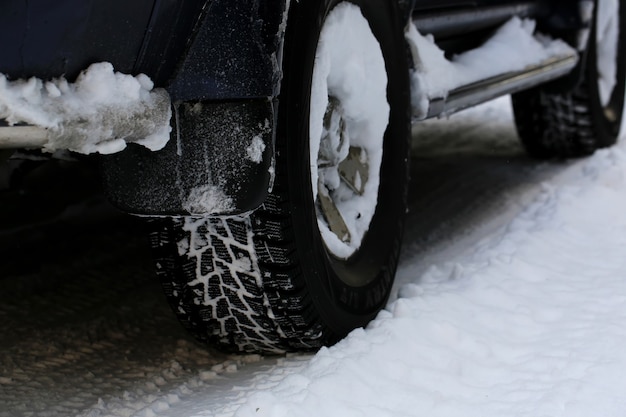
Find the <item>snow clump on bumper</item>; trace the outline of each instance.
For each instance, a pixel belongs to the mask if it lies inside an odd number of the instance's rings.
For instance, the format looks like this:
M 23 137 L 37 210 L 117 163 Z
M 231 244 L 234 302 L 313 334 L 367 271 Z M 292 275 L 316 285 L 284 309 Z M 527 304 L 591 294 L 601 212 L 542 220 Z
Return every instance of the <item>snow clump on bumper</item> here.
M 61 77 L 47 82 L 33 77 L 27 80 L 9 81 L 5 75 L 0 74 L 0 119 L 4 119 L 10 126 L 23 124 L 36 126 L 46 130 L 41 145 L 45 151 L 52 152 L 65 149 L 84 154 L 96 153 L 109 154 L 123 150 L 128 142 L 138 143 L 153 151 L 162 149 L 170 138 L 170 128 L 171 109 L 169 96 L 164 89 L 154 89 L 154 85 L 148 76 L 141 74 L 134 76 L 116 72 L 110 63 L 94 63 L 80 74 L 73 84 Z

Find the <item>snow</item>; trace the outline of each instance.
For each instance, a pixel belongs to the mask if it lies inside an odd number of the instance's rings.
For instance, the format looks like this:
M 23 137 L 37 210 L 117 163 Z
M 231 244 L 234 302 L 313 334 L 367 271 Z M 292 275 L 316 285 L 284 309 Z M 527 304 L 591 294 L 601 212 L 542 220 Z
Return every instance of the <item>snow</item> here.
M 505 229 L 483 242 L 463 258 L 447 264 L 434 266 L 415 283 L 403 287 L 400 300 L 392 304 L 365 330 L 356 331 L 334 348 L 322 351 L 303 369 L 283 380 L 272 389 L 254 393 L 243 404 L 235 415 L 298 416 L 346 416 L 353 415 L 390 416 L 417 415 L 440 416 L 548 416 L 622 416 L 626 408 L 622 374 L 626 366 L 626 355 L 623 350 L 626 297 L 623 271 L 626 225 L 618 220 L 624 209 L 624 192 L 607 186 L 587 193 L 576 187 L 557 189 L 546 187 L 545 191 Z M 618 221 L 600 227 L 588 218 L 591 213 Z M 613 155 L 605 155 L 597 162 L 615 169 Z
M 536 21 L 514 17 L 498 29 L 494 35 L 478 48 L 456 55 L 449 59 L 444 55 L 444 51 L 437 46 L 432 35 L 421 35 L 414 25 L 410 25 L 406 35 L 415 63 L 415 70 L 412 76 L 412 101 L 416 117 L 424 118 L 428 111 L 428 101 L 437 98 L 444 98 L 455 88 L 509 72 L 518 71 L 532 65 L 536 65 L 553 56 L 562 56 L 574 53 L 573 49 L 562 40 L 554 40 L 540 34 L 535 34 Z
M 226 195 L 221 187 L 219 186 L 209 184 L 196 187 L 192 189 L 189 195 L 182 205 L 183 209 L 190 214 L 194 214 L 205 215 L 215 213 L 226 213 L 234 209 L 234 204 L 232 198 Z
M 249 160 L 255 163 L 261 163 L 262 161 L 263 153 L 265 149 L 265 144 L 260 136 L 256 136 L 251 140 L 250 145 L 246 149 L 246 154 Z
M 330 229 L 322 216 L 318 216 L 318 225 L 328 249 L 337 257 L 347 258 L 359 247 L 372 218 L 377 204 L 380 166 L 382 159 L 382 143 L 389 116 L 389 106 L 386 99 L 387 76 L 380 46 L 371 31 L 367 22 L 356 5 L 345 1 L 334 8 L 325 21 L 317 47 L 312 83 L 309 121 L 311 177 L 314 200 L 317 196 L 318 177 L 331 192 L 333 200 L 351 235 L 349 242 L 342 242 Z M 360 148 L 367 154 L 369 175 L 363 195 L 357 195 L 340 182 L 337 164 L 328 168 L 318 169 L 318 157 L 322 136 L 329 136 L 326 146 L 335 150 L 339 161 L 344 160 L 351 146 Z M 330 96 L 336 98 L 341 104 L 343 113 L 342 117 L 346 124 L 346 138 L 340 143 L 338 133 L 326 131 L 323 123 Z
M 162 149 L 169 139 L 171 111 L 169 97 L 164 89 L 155 89 L 151 80 L 144 74 L 133 76 L 115 72 L 111 63 L 94 63 L 79 75 L 75 82 L 71 83 L 62 77 L 48 81 L 35 78 L 24 80 L 9 81 L 5 75 L 0 74 L 0 119 L 4 119 L 11 125 L 24 123 L 47 129 L 47 142 L 42 143 L 44 150 L 50 152 L 65 149 L 84 154 L 95 153 L 110 154 L 124 149 L 127 142 L 135 142 L 153 151 Z

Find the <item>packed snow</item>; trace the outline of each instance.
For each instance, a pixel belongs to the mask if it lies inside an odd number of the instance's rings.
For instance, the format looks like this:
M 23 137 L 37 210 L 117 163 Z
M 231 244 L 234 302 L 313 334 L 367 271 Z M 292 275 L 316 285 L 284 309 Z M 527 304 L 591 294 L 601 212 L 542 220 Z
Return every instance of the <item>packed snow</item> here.
M 255 136 L 251 141 L 249 146 L 246 149 L 246 154 L 249 160 L 255 163 L 262 163 L 263 153 L 265 150 L 265 144 L 260 136 Z
M 626 368 L 626 216 L 626 142 L 588 158 L 566 162 L 534 162 L 523 156 L 513 129 L 507 98 L 440 120 L 415 126 L 413 167 L 414 191 L 393 300 L 367 328 L 356 330 L 338 344 L 313 355 L 291 355 L 286 357 L 226 356 L 192 343 L 178 326 L 149 275 L 131 264 L 142 258 L 117 231 L 93 249 L 82 242 L 65 255 L 68 260 L 12 279 L 2 274 L 0 342 L 0 416 L 90 416 L 246 417 L 251 416 L 433 416 L 458 417 L 479 416 L 622 417 L 626 412 L 624 372 Z M 88 231 L 88 239 L 115 228 L 102 227 L 102 232 Z
M 445 54 L 435 43 L 433 36 L 420 34 L 414 25 L 410 25 L 406 35 L 415 63 L 415 68 L 412 78 L 412 101 L 416 118 L 423 118 L 427 116 L 429 100 L 447 97 L 448 93 L 458 87 L 509 72 L 520 71 L 529 66 L 536 65 L 551 57 L 568 55 L 576 52 L 562 40 L 555 40 L 536 32 L 536 21 L 514 17 L 498 29 L 494 35 L 478 48 L 454 56 L 448 60 Z
M 127 141 L 137 143 L 151 150 L 161 150 L 169 140 L 171 111 L 169 96 L 164 89 L 155 88 L 150 78 L 143 74 L 133 76 L 114 71 L 113 65 L 103 62 L 91 65 L 79 75 L 75 82 L 71 83 L 63 77 L 47 81 L 35 78 L 24 80 L 9 81 L 5 75 L 0 74 L 0 119 L 6 120 L 10 125 L 23 124 L 36 126 L 46 129 L 45 139 L 41 145 L 45 151 L 68 150 L 84 154 L 95 153 L 109 154 L 125 149 Z
M 317 47 L 312 81 L 309 123 L 311 178 L 313 186 L 313 199 L 317 198 L 319 180 L 322 187 L 327 189 L 349 232 L 351 239 L 344 240 L 333 233 L 322 215 L 318 215 L 318 225 L 326 245 L 335 256 L 346 259 L 359 247 L 376 209 L 383 139 L 388 122 L 390 109 L 386 97 L 387 77 L 381 49 L 359 7 L 346 1 L 334 8 L 325 21 Z M 359 148 L 367 161 L 368 179 L 362 195 L 355 194 L 340 178 L 338 163 L 346 159 L 351 147 Z M 330 98 L 335 99 L 338 104 L 333 110 L 330 129 L 324 126 L 325 115 L 328 109 Z M 345 122 L 345 129 L 340 125 Z
M 225 194 L 221 186 L 209 184 L 193 188 L 189 195 L 183 203 L 183 209 L 190 214 L 204 215 L 214 213 L 225 213 L 231 211 L 235 208 L 232 198 Z

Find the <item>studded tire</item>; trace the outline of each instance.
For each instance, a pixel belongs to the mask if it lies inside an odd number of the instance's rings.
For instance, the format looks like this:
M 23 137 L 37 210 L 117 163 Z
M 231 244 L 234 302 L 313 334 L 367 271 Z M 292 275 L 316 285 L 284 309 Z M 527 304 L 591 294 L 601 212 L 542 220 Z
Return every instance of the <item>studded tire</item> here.
M 620 7 L 617 17 L 619 29 L 617 36 L 616 55 L 616 83 L 607 102 L 602 102 L 598 79 L 600 70 L 598 40 L 599 33 L 598 24 L 598 4 L 594 12 L 594 23 L 588 43 L 587 49 L 582 55 L 582 76 L 579 83 L 567 91 L 555 93 L 551 90 L 551 86 L 542 86 L 512 95 L 515 120 L 521 141 L 530 156 L 541 159 L 580 157 L 590 155 L 600 148 L 608 147 L 616 143 L 619 133 L 623 113 L 626 76 L 626 31 L 624 27 L 626 20 L 626 7 Z M 601 2 L 608 0 L 597 0 Z
M 312 77 L 318 40 L 326 18 L 341 0 L 292 2 L 286 31 L 283 60 L 283 73 L 276 131 L 276 157 L 274 185 L 265 203 L 251 214 L 237 217 L 214 217 L 155 220 L 152 238 L 158 273 L 169 301 L 182 324 L 199 339 L 227 351 L 274 353 L 301 350 L 314 350 L 337 341 L 353 329 L 367 324 L 384 306 L 391 290 L 400 248 L 408 180 L 408 142 L 410 137 L 409 76 L 403 29 L 396 2 L 381 0 L 348 0 L 360 9 L 381 49 L 387 76 L 386 94 L 390 109 L 388 123 L 384 132 L 377 205 L 369 227 L 358 249 L 348 259 L 340 259 L 330 252 L 320 233 L 312 189 L 309 124 Z

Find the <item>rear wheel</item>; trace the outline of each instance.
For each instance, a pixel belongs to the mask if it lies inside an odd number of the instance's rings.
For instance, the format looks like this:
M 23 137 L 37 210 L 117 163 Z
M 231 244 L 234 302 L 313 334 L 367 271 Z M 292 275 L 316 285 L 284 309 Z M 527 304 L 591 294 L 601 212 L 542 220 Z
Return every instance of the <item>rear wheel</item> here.
M 613 145 L 617 141 L 623 113 L 626 75 L 626 32 L 623 27 L 626 17 L 626 7 L 620 5 L 620 0 L 598 0 L 594 13 L 594 24 L 584 59 L 583 78 L 579 84 L 569 91 L 561 93 L 552 93 L 543 86 L 516 94 L 512 98 L 515 118 L 521 141 L 530 155 L 537 158 L 570 157 L 578 157 L 592 154 L 596 149 Z
M 351 330 L 369 322 L 385 304 L 391 288 L 400 247 L 408 178 L 408 142 L 410 133 L 408 65 L 404 47 L 403 28 L 394 3 L 383 0 L 319 1 L 315 2 L 292 2 L 286 36 L 276 142 L 276 175 L 273 189 L 262 207 L 248 216 L 223 218 L 188 218 L 167 220 L 152 236 L 159 274 L 169 300 L 184 325 L 198 338 L 227 350 L 273 352 L 319 348 L 337 341 Z

